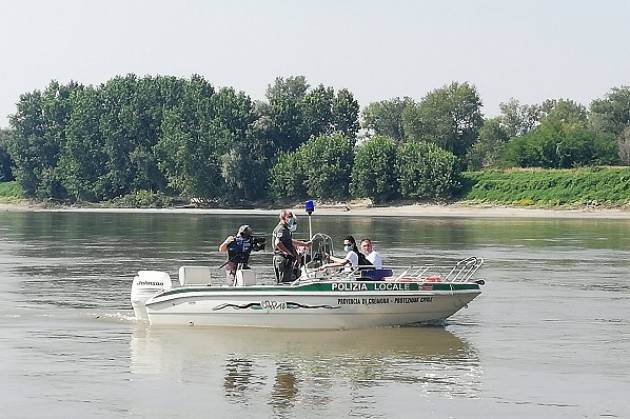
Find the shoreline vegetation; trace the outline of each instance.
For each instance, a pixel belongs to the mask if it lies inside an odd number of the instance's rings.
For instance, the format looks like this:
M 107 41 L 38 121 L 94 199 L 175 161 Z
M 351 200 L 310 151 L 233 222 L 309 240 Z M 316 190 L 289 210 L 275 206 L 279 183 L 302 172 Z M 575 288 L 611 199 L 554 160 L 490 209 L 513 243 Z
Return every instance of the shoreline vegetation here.
M 322 203 L 338 203 L 341 211 L 367 214 L 468 213 L 461 208 L 517 208 L 527 214 L 544 211 L 624 211 L 630 207 L 630 86 L 616 87 L 588 107 L 568 99 L 549 99 L 540 104 L 524 105 L 512 98 L 500 105 L 501 115 L 492 118 L 484 117 L 481 98 L 474 84 L 453 82 L 428 92 L 422 99 L 396 98 L 371 103 L 362 110 L 351 91 L 323 85 L 311 86 L 303 76 L 278 77 L 269 85 L 264 100 L 254 100 L 244 92 L 230 87 L 216 87 L 202 77 L 138 76 L 129 73 L 97 86 L 52 81 L 47 87 L 20 95 L 8 129 L 0 129 L 0 182 L 0 200 L 17 203 L 26 197 L 34 208 L 207 208 L 212 209 L 292 207 L 309 199 Z
M 377 203 L 368 198 L 329 200 L 316 199 L 318 215 L 433 217 L 550 218 L 615 218 L 630 219 L 630 167 L 585 167 L 573 169 L 521 169 L 487 170 L 461 173 L 461 187 L 457 196 L 449 200 L 393 200 Z M 281 208 L 302 209 L 303 200 L 297 199 L 250 201 L 189 199 L 145 191 L 95 203 L 43 199 L 28 199 L 17 182 L 0 182 L 0 211 L 64 211 L 87 212 L 149 212 L 170 213 L 267 215 L 276 213 Z

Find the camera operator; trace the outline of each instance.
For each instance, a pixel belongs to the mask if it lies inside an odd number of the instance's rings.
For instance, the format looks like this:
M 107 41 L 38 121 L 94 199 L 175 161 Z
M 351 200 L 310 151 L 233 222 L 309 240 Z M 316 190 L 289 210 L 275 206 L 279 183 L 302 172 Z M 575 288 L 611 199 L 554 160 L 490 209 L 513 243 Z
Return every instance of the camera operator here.
M 251 251 L 258 251 L 264 249 L 265 239 L 258 237 L 254 237 L 252 228 L 248 225 L 242 225 L 239 228 L 236 236 L 228 236 L 225 240 L 219 247 L 219 252 L 228 252 L 228 260 L 224 265 L 225 267 L 227 279 L 233 282 L 239 263 L 243 269 L 249 269 L 248 264 L 249 258 Z

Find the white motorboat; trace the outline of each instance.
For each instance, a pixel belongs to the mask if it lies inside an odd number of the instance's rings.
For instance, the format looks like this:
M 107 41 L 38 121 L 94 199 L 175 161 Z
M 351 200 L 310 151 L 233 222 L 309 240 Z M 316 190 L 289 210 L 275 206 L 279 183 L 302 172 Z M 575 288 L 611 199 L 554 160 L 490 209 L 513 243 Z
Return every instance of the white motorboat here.
M 155 324 L 208 326 L 236 326 L 297 329 L 346 329 L 442 322 L 465 306 L 481 293 L 480 287 L 485 281 L 474 278 L 484 259 L 472 257 L 460 261 L 445 274 L 435 275 L 429 266 L 407 270 L 395 276 L 391 270 L 338 272 L 322 271 L 323 254 L 332 254 L 332 238 L 318 233 L 313 238 L 310 261 L 302 267 L 301 276 L 292 283 L 280 285 L 257 285 L 254 269 L 239 269 L 233 285 L 217 285 L 212 277 L 212 268 L 205 266 L 184 266 L 180 268 L 178 282 L 172 281 L 168 272 L 140 271 L 134 279 L 131 294 L 132 305 L 137 319 Z

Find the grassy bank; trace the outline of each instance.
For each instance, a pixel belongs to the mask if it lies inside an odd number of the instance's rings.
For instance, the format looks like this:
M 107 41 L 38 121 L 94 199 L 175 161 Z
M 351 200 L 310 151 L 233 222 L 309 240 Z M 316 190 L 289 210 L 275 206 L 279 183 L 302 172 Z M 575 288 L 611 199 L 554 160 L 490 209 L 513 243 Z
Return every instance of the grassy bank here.
M 12 181 L 8 182 L 0 182 L 0 202 L 13 202 L 24 198 L 24 196 L 21 188 L 16 181 Z
M 463 173 L 463 190 L 455 201 L 476 204 L 495 204 L 512 206 L 565 207 L 592 207 L 597 206 L 630 209 L 630 167 L 601 167 L 558 170 L 528 169 L 490 170 Z M 109 201 L 98 203 L 69 203 L 46 201 L 30 201 L 28 203 L 48 208 L 69 205 L 76 207 L 111 208 L 241 208 L 276 208 L 280 206 L 301 206 L 302 202 L 272 202 L 268 201 L 246 202 L 231 202 L 220 200 L 212 200 L 192 203 L 188 200 L 147 191 L 140 191 Z M 0 182 L 0 202 L 13 203 L 25 199 L 19 184 L 12 182 Z M 389 203 L 393 206 L 410 205 L 415 203 L 406 201 Z M 350 206 L 357 208 L 370 204 L 365 203 L 357 204 L 353 201 Z
M 604 167 L 602 168 L 587 168 L 556 170 L 528 169 L 490 170 L 464 173 L 464 187 L 461 199 L 468 201 L 480 203 L 494 203 L 523 206 L 536 205 L 548 206 L 563 205 L 591 205 L 622 206 L 630 204 L 630 167 Z

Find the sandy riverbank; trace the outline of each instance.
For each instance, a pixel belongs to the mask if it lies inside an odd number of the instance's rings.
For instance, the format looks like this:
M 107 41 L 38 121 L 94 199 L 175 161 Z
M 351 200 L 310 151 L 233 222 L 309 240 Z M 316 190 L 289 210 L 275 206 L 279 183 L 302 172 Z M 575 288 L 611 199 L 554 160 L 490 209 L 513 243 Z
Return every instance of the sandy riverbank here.
M 592 208 L 558 209 L 509 207 L 488 205 L 464 205 L 460 204 L 444 205 L 409 205 L 380 207 L 360 206 L 324 206 L 316 210 L 317 216 L 372 216 L 395 217 L 451 217 L 474 218 L 530 218 L 595 219 L 630 219 L 630 209 Z M 197 214 L 272 215 L 276 215 L 279 209 L 211 209 L 177 208 L 160 209 L 146 208 L 77 208 L 73 207 L 53 208 L 45 208 L 40 205 L 26 202 L 0 203 L 0 212 L 68 212 L 87 213 L 91 212 L 112 213 L 146 213 Z M 304 213 L 300 207 L 296 213 Z

